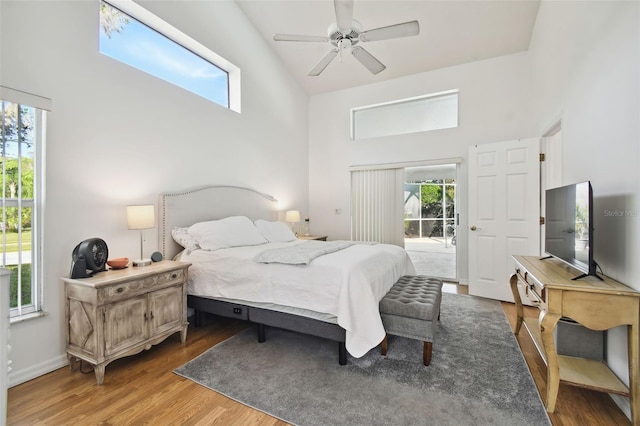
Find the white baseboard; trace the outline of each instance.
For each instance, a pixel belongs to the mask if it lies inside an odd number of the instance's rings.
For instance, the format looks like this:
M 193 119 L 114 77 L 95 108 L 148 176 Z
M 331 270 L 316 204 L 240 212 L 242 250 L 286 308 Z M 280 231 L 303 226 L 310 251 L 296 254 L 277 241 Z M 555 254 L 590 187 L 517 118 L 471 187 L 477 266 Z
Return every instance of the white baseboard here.
M 60 356 L 22 370 L 11 371 L 8 378 L 9 384 L 8 382 L 9 387 L 12 387 L 46 374 L 68 365 L 66 354 Z

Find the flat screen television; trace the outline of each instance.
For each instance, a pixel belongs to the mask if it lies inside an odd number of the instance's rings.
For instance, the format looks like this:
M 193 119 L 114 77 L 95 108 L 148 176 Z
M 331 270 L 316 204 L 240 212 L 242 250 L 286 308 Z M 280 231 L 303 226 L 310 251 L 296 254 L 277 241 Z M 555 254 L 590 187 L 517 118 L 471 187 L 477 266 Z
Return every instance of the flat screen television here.
M 588 181 L 546 190 L 545 199 L 546 204 L 545 219 L 545 253 L 570 265 L 583 273 L 573 279 L 578 279 L 587 276 L 598 276 L 596 271 L 597 265 L 593 258 L 593 242 L 594 238 L 593 225 L 593 195 L 591 183 Z

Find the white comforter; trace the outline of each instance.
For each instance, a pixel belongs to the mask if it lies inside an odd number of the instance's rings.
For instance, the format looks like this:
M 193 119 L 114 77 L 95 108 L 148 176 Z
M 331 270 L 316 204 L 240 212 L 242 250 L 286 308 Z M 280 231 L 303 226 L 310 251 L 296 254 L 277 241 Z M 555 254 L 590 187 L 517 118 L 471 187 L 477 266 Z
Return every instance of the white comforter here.
M 308 265 L 265 264 L 252 261 L 254 257 L 263 250 L 300 244 L 301 240 L 288 243 L 271 243 L 262 245 L 238 247 L 213 251 L 196 250 L 188 254 L 184 251 L 179 260 L 193 263 L 189 273 L 188 291 L 191 295 L 242 300 L 251 302 L 270 303 L 301 308 L 323 313 L 335 315 L 338 324 L 346 330 L 346 348 L 353 357 L 360 357 L 381 342 L 385 334 L 379 313 L 379 302 L 400 276 L 415 274 L 415 269 L 405 250 L 397 246 L 384 244 L 356 244 L 339 251 L 318 257 Z

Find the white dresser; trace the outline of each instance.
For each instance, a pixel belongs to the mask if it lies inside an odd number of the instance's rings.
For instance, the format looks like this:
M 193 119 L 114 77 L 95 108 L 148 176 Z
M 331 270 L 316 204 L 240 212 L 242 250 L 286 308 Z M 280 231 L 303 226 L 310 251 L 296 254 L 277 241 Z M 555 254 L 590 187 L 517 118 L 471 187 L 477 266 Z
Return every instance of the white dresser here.
M 0 268 L 0 425 L 5 425 L 7 417 L 7 397 L 9 364 L 8 357 L 9 318 L 10 271 Z

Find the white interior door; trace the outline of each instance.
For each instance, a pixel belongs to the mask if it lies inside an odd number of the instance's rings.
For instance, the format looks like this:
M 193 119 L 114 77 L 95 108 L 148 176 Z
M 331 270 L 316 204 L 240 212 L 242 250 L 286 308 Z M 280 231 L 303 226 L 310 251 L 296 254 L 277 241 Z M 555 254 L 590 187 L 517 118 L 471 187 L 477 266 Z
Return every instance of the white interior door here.
M 469 250 L 469 294 L 505 301 L 513 301 L 509 281 L 509 277 L 513 271 L 512 255 L 540 255 L 540 242 L 539 162 L 540 144 L 538 139 L 518 140 L 472 146 L 469 151 L 469 228 L 468 232 Z

